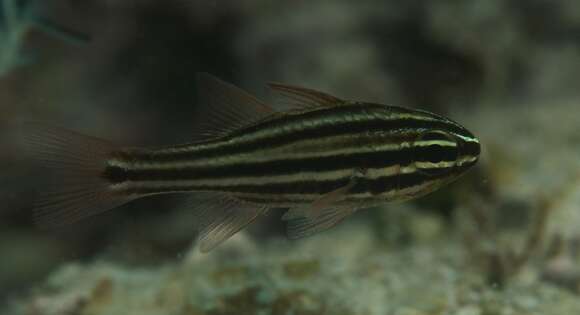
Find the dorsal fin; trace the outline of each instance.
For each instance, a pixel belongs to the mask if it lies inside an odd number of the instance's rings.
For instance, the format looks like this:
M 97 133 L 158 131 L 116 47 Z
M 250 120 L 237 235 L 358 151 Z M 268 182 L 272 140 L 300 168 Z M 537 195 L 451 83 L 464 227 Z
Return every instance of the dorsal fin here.
M 271 82 L 268 85 L 275 96 L 277 102 L 286 107 L 303 109 L 317 107 L 327 107 L 336 105 L 344 102 L 344 100 L 323 92 L 306 88 L 279 83 Z
M 225 82 L 207 73 L 198 73 L 196 79 L 198 91 L 198 98 L 199 102 L 194 126 L 197 135 L 203 139 L 207 139 L 222 136 L 234 130 L 243 126 L 259 120 L 275 112 L 270 106 L 259 100 L 250 94 L 235 86 Z

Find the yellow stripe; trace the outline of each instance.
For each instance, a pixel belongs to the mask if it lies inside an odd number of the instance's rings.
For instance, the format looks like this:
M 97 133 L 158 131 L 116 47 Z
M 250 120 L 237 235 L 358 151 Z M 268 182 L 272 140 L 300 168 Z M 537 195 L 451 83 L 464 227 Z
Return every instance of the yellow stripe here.
M 274 148 L 265 148 L 259 152 L 241 153 L 218 157 L 208 158 L 200 158 L 192 160 L 164 162 L 153 162 L 149 161 L 143 162 L 138 161 L 128 162 L 124 160 L 112 159 L 109 161 L 111 165 L 130 170 L 156 170 L 179 169 L 199 167 L 226 166 L 242 163 L 267 162 L 281 160 L 288 160 L 320 157 L 320 158 L 357 153 L 366 153 L 382 151 L 395 151 L 416 146 L 421 147 L 436 144 L 447 146 L 455 146 L 456 144 L 452 142 L 436 140 L 424 141 L 403 141 L 395 143 L 384 143 L 380 144 L 363 142 L 371 139 L 365 134 L 350 135 L 335 136 L 319 139 L 303 140 L 303 141 Z M 336 147 L 328 148 L 328 144 L 335 144 Z M 280 158 L 271 158 L 276 155 Z M 344 146 L 348 144 L 353 146 Z
M 343 169 L 323 172 L 318 171 L 312 172 L 302 172 L 291 174 L 263 176 L 249 176 L 245 177 L 208 179 L 174 180 L 143 180 L 131 182 L 127 188 L 146 187 L 185 186 L 199 186 L 224 187 L 236 185 L 249 185 L 266 186 L 272 184 L 278 184 L 307 181 L 334 181 L 352 177 L 355 172 L 353 169 Z M 382 168 L 375 168 L 366 170 L 365 175 L 365 179 L 375 179 L 403 174 L 413 173 L 416 169 L 414 166 L 401 167 L 397 166 Z

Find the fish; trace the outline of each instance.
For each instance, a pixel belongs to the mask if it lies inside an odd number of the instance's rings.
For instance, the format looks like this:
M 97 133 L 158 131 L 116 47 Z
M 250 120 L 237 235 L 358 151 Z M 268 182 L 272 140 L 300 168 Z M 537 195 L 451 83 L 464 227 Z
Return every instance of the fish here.
M 123 147 L 102 139 L 83 135 L 73 131 L 40 123 L 31 123 L 25 128 L 28 147 L 34 158 L 56 173 L 57 183 L 48 191 L 40 193 L 34 205 L 34 220 L 43 227 L 59 227 L 120 206 L 132 200 L 158 194 L 179 193 L 189 194 L 188 206 L 193 211 L 192 228 L 198 231 L 197 243 L 202 252 L 209 252 L 271 209 L 287 209 L 281 219 L 287 221 L 287 234 L 290 239 L 302 238 L 331 228 L 358 210 L 423 196 L 455 180 L 476 164 L 480 153 L 480 142 L 469 130 L 450 119 L 424 110 L 342 99 L 327 93 L 303 87 L 278 83 L 268 84 L 277 102 L 267 103 L 231 84 L 204 72 L 196 75 L 199 99 L 197 115 L 191 119 L 195 137 L 188 143 L 158 147 Z

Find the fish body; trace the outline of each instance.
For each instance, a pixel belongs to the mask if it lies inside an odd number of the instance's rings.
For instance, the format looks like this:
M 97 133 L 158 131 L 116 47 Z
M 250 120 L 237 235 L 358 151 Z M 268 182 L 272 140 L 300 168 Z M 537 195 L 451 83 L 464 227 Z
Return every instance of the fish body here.
M 346 102 L 332 107 L 300 110 L 273 116 L 251 126 L 239 129 L 220 138 L 202 142 L 157 149 L 130 149 L 119 152 L 118 156 L 109 160 L 106 172 L 112 175 L 107 178 L 120 193 L 139 195 L 178 192 L 204 191 L 225 193 L 245 201 L 284 207 L 290 207 L 312 203 L 323 195 L 354 182 L 337 203 L 354 207 L 365 207 L 395 200 L 408 199 L 426 193 L 461 174 L 476 161 L 478 146 L 473 136 L 460 126 L 446 119 L 427 113 L 391 106 L 353 102 Z M 440 172 L 435 176 L 426 172 Z M 431 135 L 430 139 L 423 138 L 425 134 Z M 434 128 L 439 133 L 431 133 Z
M 71 172 L 70 163 L 58 166 L 73 154 L 78 165 L 76 177 L 81 179 L 91 176 L 85 193 L 68 192 L 66 187 L 37 204 L 37 217 L 45 224 L 58 225 L 115 207 L 130 200 L 156 194 L 169 193 L 191 193 L 198 198 L 196 209 L 202 251 L 210 250 L 252 221 L 269 208 L 290 208 L 282 219 L 289 220 L 288 231 L 292 238 L 303 237 L 331 227 L 358 209 L 422 196 L 456 179 L 476 163 L 480 150 L 478 139 L 465 128 L 450 119 L 429 112 L 394 106 L 345 100 L 314 90 L 273 83 L 270 87 L 291 105 L 286 111 L 277 111 L 235 87 L 203 74 L 199 80 L 202 97 L 212 110 L 202 109 L 205 121 L 199 121 L 204 137 L 190 143 L 157 148 L 117 148 L 101 140 L 47 128 L 36 133 L 36 139 L 49 139 L 48 144 L 33 140 L 35 147 L 44 147 L 41 156 L 46 157 L 46 151 L 60 170 Z M 93 200 L 86 209 L 75 201 L 86 202 L 87 192 Z M 71 152 L 70 142 L 82 153 Z M 61 152 L 63 143 L 67 144 L 66 152 Z

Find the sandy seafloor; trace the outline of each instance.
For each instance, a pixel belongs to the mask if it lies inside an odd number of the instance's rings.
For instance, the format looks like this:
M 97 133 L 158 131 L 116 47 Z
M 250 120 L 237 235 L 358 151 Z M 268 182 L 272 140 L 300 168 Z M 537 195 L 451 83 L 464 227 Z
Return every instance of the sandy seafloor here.
M 270 244 L 258 246 L 241 237 L 225 246 L 219 252 L 203 256 L 192 250 L 181 262 L 165 264 L 155 268 L 130 268 L 99 260 L 91 265 L 71 264 L 62 267 L 51 275 L 38 291 L 16 305 L 8 314 L 260 314 L 398 314 L 402 315 L 423 314 L 577 314 L 580 308 L 577 295 L 540 281 L 533 270 L 528 270 L 501 290 L 487 285 L 474 267 L 466 265 L 457 241 L 442 239 L 395 251 L 382 250 L 374 244 L 363 226 L 353 225 L 298 244 Z
M 398 250 L 389 250 L 378 248 L 363 225 L 352 225 L 297 244 L 275 243 L 255 245 L 241 236 L 211 255 L 202 255 L 193 250 L 178 262 L 170 262 L 154 268 L 132 268 L 101 260 L 90 264 L 66 264 L 55 272 L 28 297 L 16 302 L 4 312 L 8 314 L 351 314 L 532 314 L 578 314 L 580 303 L 576 294 L 541 281 L 533 268 L 527 268 L 504 288 L 489 286 L 476 268 L 465 263 L 463 252 L 457 240 L 443 238 Z
M 506 314 L 570 315 L 580 313 L 580 266 L 573 246 L 569 245 L 549 254 L 548 246 L 556 235 L 565 244 L 573 244 L 578 235 L 580 186 L 577 175 L 565 170 L 579 169 L 580 161 L 573 156 L 576 128 L 568 111 L 574 104 L 562 103 L 548 107 L 532 104 L 525 113 L 487 110 L 462 119 L 480 134 L 485 148 L 482 165 L 489 165 L 493 156 L 498 156 L 496 166 L 489 167 L 487 181 L 493 181 L 501 199 L 520 200 L 520 206 L 501 206 L 502 202 L 486 205 L 487 212 L 517 211 L 527 207 L 532 208 L 541 196 L 554 198 L 546 232 L 539 248 L 519 271 L 495 283 L 489 279 L 494 271 L 482 256 L 474 256 L 469 249 L 482 247 L 485 254 L 510 249 L 519 250 L 534 218 L 509 224 L 499 221 L 494 241 L 481 236 L 474 241 L 465 236 L 475 223 L 466 216 L 458 213 L 456 224 L 459 228 L 449 229 L 445 220 L 433 214 L 414 211 L 413 204 L 397 204 L 377 210 L 376 218 L 388 221 L 381 232 L 367 220 L 354 217 L 332 230 L 300 241 L 272 240 L 255 240 L 242 233 L 209 254 L 202 254 L 194 247 L 186 253 L 156 266 L 139 267 L 113 262 L 105 257 L 88 263 L 67 263 L 58 268 L 28 294 L 14 300 L 2 310 L 4 314 L 237 314 L 326 314 L 411 315 L 428 314 L 495 315 Z M 505 120 L 501 128 L 485 129 L 485 117 Z M 537 161 L 537 150 L 549 150 L 554 153 Z M 405 235 L 406 245 L 391 241 Z M 547 128 L 557 115 L 560 124 Z

